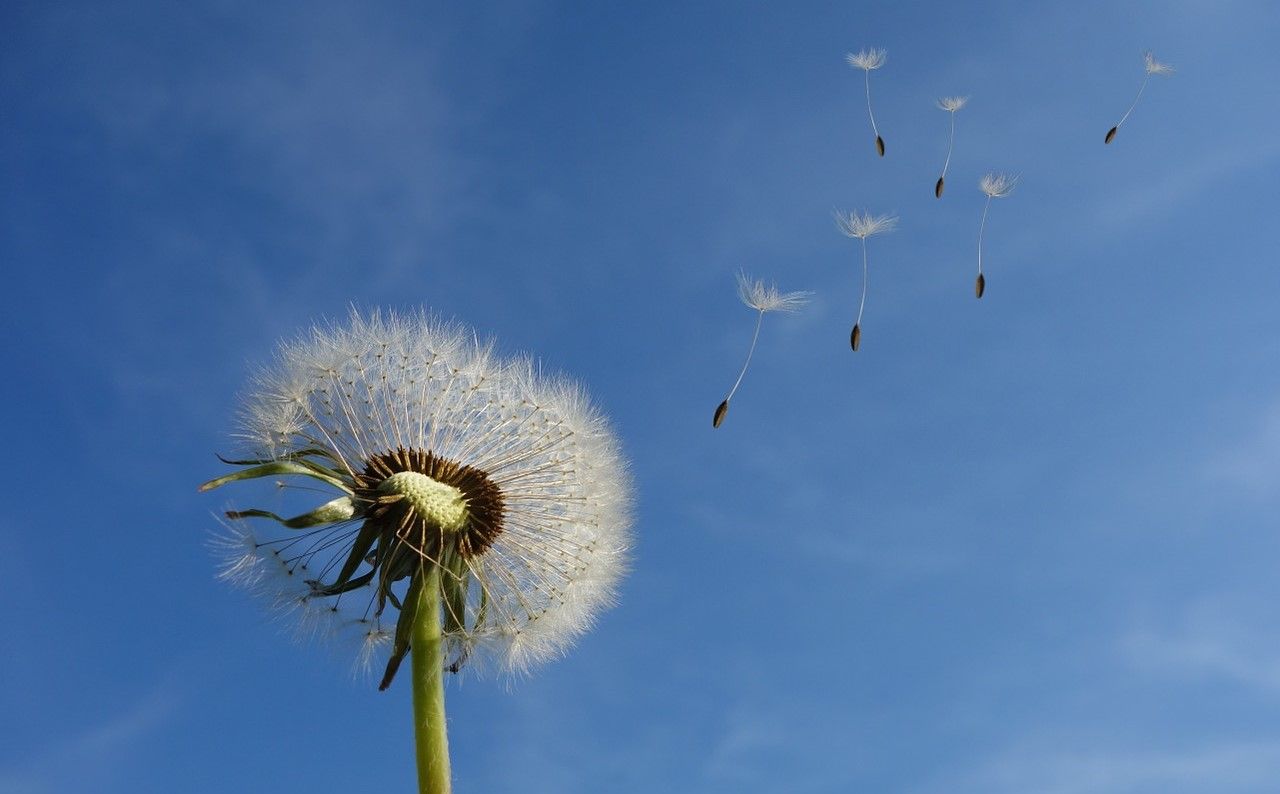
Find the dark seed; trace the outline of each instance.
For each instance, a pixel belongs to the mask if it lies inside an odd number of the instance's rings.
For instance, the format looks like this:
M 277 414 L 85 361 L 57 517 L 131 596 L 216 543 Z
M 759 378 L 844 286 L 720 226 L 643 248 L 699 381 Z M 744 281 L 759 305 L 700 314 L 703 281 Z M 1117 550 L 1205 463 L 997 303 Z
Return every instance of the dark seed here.
M 944 177 L 939 177 L 936 183 L 935 188 L 935 197 L 940 199 L 944 189 Z
M 1118 126 L 1110 129 L 1107 133 L 1104 140 L 1104 144 L 1108 144 L 1112 142 L 1118 131 Z
M 855 324 L 852 330 L 850 339 L 852 350 L 857 351 L 860 345 L 860 339 L 861 333 L 859 324 Z
M 718 428 L 723 421 L 729 407 L 729 402 L 726 398 L 716 409 L 713 420 L 713 428 Z
M 985 289 L 985 279 L 983 274 L 978 274 L 975 285 L 975 294 L 978 299 L 982 299 Z
M 883 140 L 881 136 L 877 135 L 876 144 L 879 156 L 883 157 L 885 154 L 885 145 Z

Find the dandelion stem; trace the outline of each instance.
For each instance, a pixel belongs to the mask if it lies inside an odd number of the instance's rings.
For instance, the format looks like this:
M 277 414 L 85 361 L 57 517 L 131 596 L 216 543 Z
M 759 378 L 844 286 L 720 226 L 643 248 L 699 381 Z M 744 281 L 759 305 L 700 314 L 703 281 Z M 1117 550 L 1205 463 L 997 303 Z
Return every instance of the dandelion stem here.
M 750 347 L 746 359 L 738 377 L 725 400 L 726 403 L 731 400 L 743 379 L 747 370 L 756 346 L 762 323 L 764 312 L 758 310 L 758 317 Z
M 1120 120 L 1115 126 L 1117 130 L 1124 123 L 1135 108 L 1151 76 L 1148 72 L 1140 86 L 1139 90 L 1132 103 Z
M 854 325 L 860 325 L 863 314 L 868 288 L 868 266 L 867 251 L 865 237 L 861 238 L 862 250 L 863 277 L 861 298 L 857 318 Z
M 421 583 L 416 594 L 417 602 L 411 641 L 415 740 L 420 794 L 450 794 L 451 782 L 444 698 L 442 633 L 440 599 L 440 570 L 437 564 L 427 561 L 418 576 Z

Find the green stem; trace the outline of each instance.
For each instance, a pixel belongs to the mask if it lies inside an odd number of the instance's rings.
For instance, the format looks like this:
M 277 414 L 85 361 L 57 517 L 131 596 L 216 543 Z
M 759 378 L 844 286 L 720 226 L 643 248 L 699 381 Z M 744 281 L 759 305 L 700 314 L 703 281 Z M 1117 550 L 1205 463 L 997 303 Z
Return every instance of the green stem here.
M 443 685 L 443 657 L 440 598 L 440 571 L 438 565 L 427 563 L 427 569 L 419 574 L 424 579 L 418 591 L 416 612 L 411 638 L 411 656 L 413 688 L 415 740 L 420 794 L 450 794 L 451 785 Z

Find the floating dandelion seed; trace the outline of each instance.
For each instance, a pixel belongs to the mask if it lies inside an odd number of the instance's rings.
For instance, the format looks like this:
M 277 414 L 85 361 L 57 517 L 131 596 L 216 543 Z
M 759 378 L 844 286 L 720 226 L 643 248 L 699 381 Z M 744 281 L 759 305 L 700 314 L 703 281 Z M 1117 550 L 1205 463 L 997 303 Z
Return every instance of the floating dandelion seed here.
M 868 261 L 866 243 L 867 238 L 879 233 L 892 231 L 896 226 L 898 217 L 889 215 L 872 216 L 868 213 L 849 212 L 841 214 L 838 210 L 834 215 L 837 226 L 842 233 L 849 237 L 861 239 L 863 274 L 861 297 L 857 317 L 851 332 L 850 341 L 853 350 L 858 351 L 860 344 L 861 324 L 868 288 Z
M 1144 54 L 1145 72 L 1143 80 L 1135 98 L 1118 123 L 1108 131 L 1104 139 L 1105 144 L 1111 143 L 1120 128 L 1135 108 L 1152 75 L 1165 76 L 1173 73 L 1173 67 L 1156 61 L 1152 53 L 1149 51 Z
M 1019 178 L 1009 176 L 1005 174 L 989 173 L 981 178 L 979 185 L 980 189 L 987 197 L 982 216 L 978 241 L 978 273 L 975 285 L 975 293 L 977 298 L 981 299 L 985 291 L 985 279 L 982 269 L 982 245 L 986 219 L 992 199 L 1005 197 L 1011 194 Z
M 742 381 L 749 365 L 756 346 L 764 314 L 768 312 L 795 312 L 807 303 L 813 293 L 803 291 L 787 293 L 780 293 L 774 285 L 766 286 L 763 281 L 750 279 L 742 272 L 737 275 L 738 291 L 739 297 L 746 306 L 757 311 L 757 319 L 753 336 L 746 359 L 738 377 L 726 398 L 718 406 L 713 417 L 713 427 L 718 428 L 726 416 L 730 402 Z
M 879 69 L 887 61 L 887 53 L 885 49 L 870 48 L 862 50 L 855 54 L 851 53 L 846 55 L 846 59 L 850 66 L 864 70 L 868 111 L 873 131 L 876 137 L 875 142 L 878 153 L 882 158 L 885 153 L 885 147 L 883 139 L 879 133 L 872 109 L 869 80 L 869 75 L 871 70 Z
M 369 666 L 387 654 L 380 689 L 388 688 L 406 654 L 411 657 L 420 791 L 448 792 L 450 784 L 442 673 L 481 663 L 511 673 L 563 653 L 613 599 L 614 586 L 627 562 L 630 486 L 615 437 L 577 384 L 539 373 L 527 359 L 502 360 L 465 329 L 420 315 L 353 315 L 347 325 L 321 328 L 280 348 L 276 365 L 260 372 L 244 404 L 241 434 L 251 451 L 247 459 L 227 462 L 239 469 L 200 486 L 205 491 L 236 481 L 265 477 L 309 478 L 335 497 L 310 512 L 288 519 L 263 510 L 229 511 L 226 533 L 216 543 L 222 558 L 221 577 L 257 593 L 316 633 L 350 634 L 359 640 L 358 665 Z M 275 522 L 284 530 L 259 536 L 249 522 Z
M 968 100 L 967 96 L 961 97 L 948 97 L 937 100 L 937 105 L 940 109 L 949 112 L 951 118 L 949 143 L 945 162 L 940 176 L 935 185 L 935 197 L 940 198 L 943 192 L 945 179 L 953 149 L 955 136 L 955 115 L 958 110 L 965 106 Z

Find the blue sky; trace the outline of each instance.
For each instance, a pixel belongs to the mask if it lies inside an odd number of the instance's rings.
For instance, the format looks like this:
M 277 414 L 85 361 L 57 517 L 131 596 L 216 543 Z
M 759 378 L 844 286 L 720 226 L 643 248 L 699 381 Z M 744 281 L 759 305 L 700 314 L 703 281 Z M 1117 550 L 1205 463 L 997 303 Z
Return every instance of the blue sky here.
M 621 603 L 569 656 L 516 683 L 469 679 L 447 693 L 458 792 L 1266 792 L 1280 777 L 1280 318 L 1274 241 L 1280 114 L 1270 97 L 1280 12 L 1267 2 L 1091 3 L 486 4 L 482 12 L 441 4 L 70 4 L 13 2 L 0 11 L 0 262 L 9 505 L 1 521 L 0 792 L 405 791 L 413 782 L 408 690 L 351 680 L 344 653 L 293 644 L 248 597 L 217 582 L 206 542 L 219 501 L 194 487 L 219 472 L 245 376 L 282 337 L 350 307 L 432 307 L 584 381 L 621 433 L 638 482 L 637 550 Z M 732 292 L 738 269 L 817 295 L 802 315 L 767 317 L 758 352 L 724 426 L 712 432 L 710 416 L 736 375 L 754 320 Z M 870 241 L 872 277 L 861 351 L 846 343 L 857 298 L 857 245 L 834 230 L 834 208 L 898 213 L 900 230 Z M 982 173 L 1019 173 L 1018 191 L 993 205 L 986 238 L 987 297 L 971 297 Z M 887 157 L 875 157 L 860 82 L 843 55 L 868 45 L 888 48 L 889 62 L 872 79 Z M 945 198 L 932 197 L 948 122 L 933 100 L 966 93 Z M 1138 88 L 1146 48 L 1179 71 L 1154 81 L 1113 144 L 1101 143 Z

